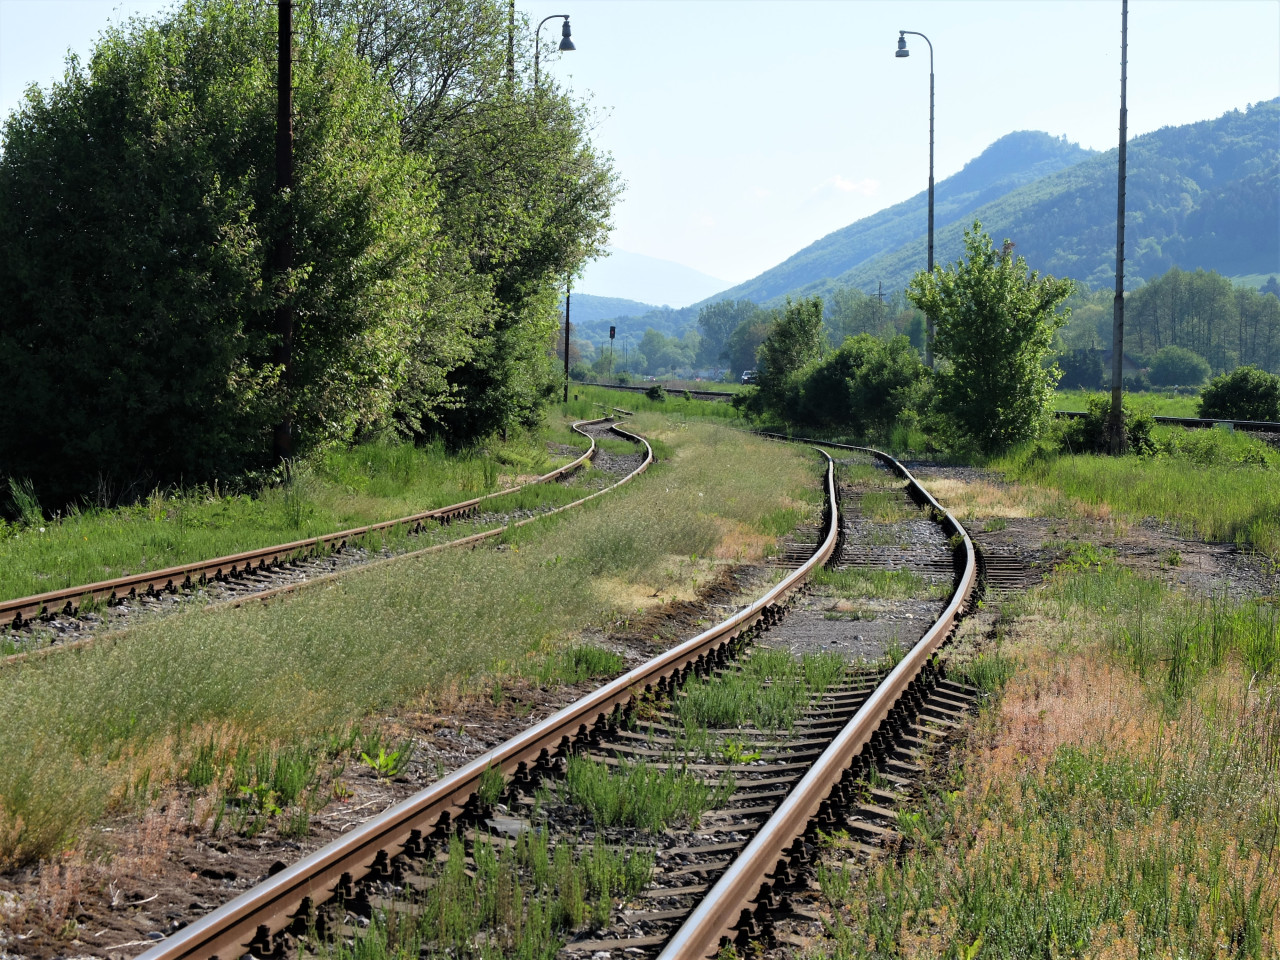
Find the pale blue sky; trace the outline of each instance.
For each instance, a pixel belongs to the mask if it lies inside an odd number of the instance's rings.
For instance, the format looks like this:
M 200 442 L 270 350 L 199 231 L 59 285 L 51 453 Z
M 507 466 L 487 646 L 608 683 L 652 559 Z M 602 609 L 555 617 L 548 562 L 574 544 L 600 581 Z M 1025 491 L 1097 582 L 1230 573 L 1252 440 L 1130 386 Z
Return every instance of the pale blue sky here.
M 628 187 L 615 215 L 614 246 L 678 262 L 729 282 L 744 281 L 823 235 L 925 189 L 928 152 L 928 49 L 919 37 L 908 37 L 911 58 L 894 58 L 898 29 L 919 30 L 933 40 L 937 81 L 936 176 L 952 175 L 993 140 L 1015 129 L 1040 129 L 1099 150 L 1115 146 L 1118 126 L 1120 0 L 861 0 L 554 0 L 517 0 L 534 23 L 550 13 L 570 13 L 577 51 L 543 61 L 548 74 L 591 97 L 599 113 L 594 139 L 612 155 Z M 1129 135 L 1212 117 L 1280 94 L 1280 0 L 1133 0 L 1130 4 Z M 45 85 L 58 76 L 68 47 L 85 55 L 106 20 L 168 6 L 139 0 L 0 0 L 0 113 L 8 114 L 29 82 Z M 557 20 L 543 27 L 544 40 L 559 39 Z

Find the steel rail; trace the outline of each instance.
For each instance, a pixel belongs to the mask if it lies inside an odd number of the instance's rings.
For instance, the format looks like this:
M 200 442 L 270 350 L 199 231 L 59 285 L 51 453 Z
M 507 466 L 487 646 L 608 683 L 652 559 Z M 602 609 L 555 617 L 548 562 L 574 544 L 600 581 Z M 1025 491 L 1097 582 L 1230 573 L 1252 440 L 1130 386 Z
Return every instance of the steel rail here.
M 725 401 L 731 399 L 738 394 L 733 392 L 674 387 L 670 387 L 667 393 L 678 395 L 686 393 L 693 397 L 698 397 L 716 401 Z M 576 385 L 583 386 L 591 386 L 606 389 L 634 392 L 646 392 L 650 387 L 639 385 L 608 384 L 590 381 L 581 381 Z M 660 385 L 667 389 L 666 384 L 656 383 Z
M 461 502 L 403 517 L 280 545 L 265 547 L 208 560 L 189 563 L 80 586 L 64 588 L 26 597 L 0 601 L 0 623 L 11 622 L 15 624 L 49 613 L 74 611 L 85 597 L 109 601 L 125 596 L 166 591 L 226 576 L 240 576 L 250 571 L 262 569 L 296 556 L 337 551 L 350 541 L 369 534 L 404 526 L 418 528 L 429 520 L 443 521 L 470 513 L 485 501 L 553 481 L 577 469 L 595 455 L 595 441 L 579 427 L 606 422 L 610 417 L 595 420 L 575 422 L 571 428 L 592 440 L 589 449 L 575 460 L 524 484 Z
M 658 960 L 693 960 L 717 956 L 722 939 L 740 919 L 743 910 L 759 896 L 787 850 L 803 833 L 848 767 L 953 628 L 978 579 L 974 547 L 966 531 L 896 459 L 874 449 L 771 434 L 761 434 L 773 438 L 860 451 L 875 455 L 908 481 L 908 487 L 933 510 L 946 530 L 963 538 L 965 564 L 958 586 L 943 613 L 859 710 L 720 878 L 658 956 Z
M 204 610 L 238 607 L 316 586 L 361 571 L 451 549 L 476 545 L 485 540 L 503 535 L 510 530 L 577 507 L 619 487 L 647 469 L 653 459 L 651 449 L 647 449 L 646 458 L 637 469 L 620 480 L 592 494 L 546 512 L 469 536 L 361 564 L 354 568 L 343 569 L 206 604 Z M 0 659 L 0 670 L 48 656 L 116 640 L 128 632 L 128 626 L 110 632 L 6 656 Z M 643 442 L 636 436 L 616 426 L 610 426 L 611 431 L 634 441 Z M 520 490 L 523 486 L 487 496 L 495 496 Z M 579 423 L 601 423 L 605 420 L 579 421 Z M 594 437 L 588 454 L 595 451 Z M 574 465 L 569 464 L 559 469 L 564 471 Z M 542 482 L 542 477 L 525 486 Z
M 840 528 L 832 459 L 827 454 L 825 491 L 829 507 L 824 541 L 809 562 L 791 573 L 759 599 L 738 611 L 732 617 L 619 677 L 292 865 L 145 952 L 140 960 L 177 960 L 181 958 L 237 958 L 252 949 L 265 953 L 275 952 L 273 938 L 292 924 L 294 919 L 372 872 L 388 872 L 391 859 L 409 848 L 419 850 L 424 835 L 445 816 L 454 817 L 475 793 L 485 772 L 496 767 L 506 776 L 518 775 L 541 758 L 571 743 L 662 680 L 680 672 L 718 650 L 776 610 L 779 603 L 834 552 Z M 616 431 L 644 443 L 650 463 L 653 450 L 643 438 L 614 427 Z

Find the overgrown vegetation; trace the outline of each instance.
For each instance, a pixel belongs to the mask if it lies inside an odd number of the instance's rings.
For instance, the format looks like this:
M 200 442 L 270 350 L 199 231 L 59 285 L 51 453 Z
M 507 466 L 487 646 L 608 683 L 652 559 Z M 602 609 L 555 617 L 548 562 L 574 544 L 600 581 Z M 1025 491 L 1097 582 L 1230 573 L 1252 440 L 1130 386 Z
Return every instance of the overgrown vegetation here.
M 587 441 L 559 421 L 554 428 L 492 442 L 465 452 L 448 452 L 442 443 L 414 447 L 412 443 L 375 442 L 320 452 L 294 468 L 290 481 L 256 495 L 230 493 L 214 486 L 164 493 L 158 490 L 139 504 L 111 509 L 74 507 L 67 515 L 47 517 L 28 487 L 11 480 L 12 502 L 21 519 L 13 525 L 0 520 L 0 598 L 17 597 L 308 538 L 428 510 L 508 487 L 550 470 L 554 461 L 546 452 L 548 440 L 585 449 Z M 523 495 L 494 499 L 491 509 L 508 511 L 544 502 L 558 504 L 578 495 L 573 485 L 549 484 Z M 404 542 L 404 531 L 376 536 L 369 545 L 374 550 Z
M 822 888 L 837 910 L 828 953 L 840 957 L 949 957 L 1099 956 L 1272 957 L 1280 945 L 1280 880 L 1273 866 L 1280 844 L 1280 689 L 1277 685 L 1277 620 L 1270 602 L 1196 599 L 1124 569 L 1104 556 L 1081 556 L 1059 572 L 1039 598 L 1020 601 L 1004 638 L 1019 643 L 1019 670 L 1000 670 L 1004 701 L 985 713 L 949 792 L 913 812 L 904 856 L 874 861 L 857 881 L 840 871 L 827 871 Z
M 846 669 L 846 662 L 840 655 L 828 653 L 808 654 L 796 659 L 788 650 L 757 647 L 737 667 L 712 678 L 695 678 L 686 683 L 673 708 L 678 719 L 689 729 L 703 727 L 722 730 L 746 726 L 772 732 L 790 729 L 813 697 L 819 695 L 842 678 Z
M 187 770 L 190 753 L 215 730 L 255 751 L 265 744 L 284 749 L 404 703 L 420 703 L 452 684 L 473 685 L 486 692 L 501 674 L 536 672 L 536 663 L 587 625 L 613 625 L 665 596 L 688 595 L 725 560 L 760 555 L 773 538 L 759 529 L 786 493 L 811 489 L 817 501 L 817 470 L 805 450 L 766 443 L 705 423 L 667 425 L 665 416 L 641 416 L 635 427 L 668 450 L 670 459 L 593 506 L 534 523 L 508 539 L 504 549 L 433 555 L 352 574 L 325 590 L 307 591 L 282 602 L 222 612 L 195 611 L 135 629 L 118 641 L 12 669 L 0 690 L 0 844 L 0 862 L 29 862 L 65 848 L 100 814 L 130 801 L 144 773 L 152 796 Z
M 584 107 L 557 89 L 551 76 L 533 90 L 529 41 L 508 45 L 508 8 L 496 0 L 447 0 L 428 9 L 407 0 L 302 4 L 295 19 L 295 168 L 291 190 L 274 185 L 276 16 L 270 3 L 188 0 L 175 10 L 108 28 L 85 65 L 70 60 L 64 78 L 47 91 L 35 90 L 5 123 L 0 161 L 0 222 L 26 226 L 0 232 L 0 366 L 13 394 L 0 411 L 0 463 L 33 487 L 48 513 L 71 502 L 130 503 L 158 485 L 232 483 L 274 468 L 273 431 L 288 423 L 293 455 L 372 436 L 445 437 L 456 446 L 539 421 L 554 392 L 550 350 L 560 283 L 602 244 L 616 187 L 609 161 L 589 144 Z M 276 311 L 294 316 L 292 347 L 286 357 Z M 279 260 L 285 233 L 294 239 L 291 266 Z M 512 30 L 531 35 L 522 13 Z

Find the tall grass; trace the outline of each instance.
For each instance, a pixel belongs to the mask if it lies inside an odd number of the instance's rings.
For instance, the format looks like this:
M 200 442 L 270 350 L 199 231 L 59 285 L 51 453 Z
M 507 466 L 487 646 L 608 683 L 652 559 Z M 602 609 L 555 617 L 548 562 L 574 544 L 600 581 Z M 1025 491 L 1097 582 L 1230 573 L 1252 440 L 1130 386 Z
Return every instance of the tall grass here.
M 827 954 L 837 957 L 939 956 L 944 957 L 1275 957 L 1280 944 L 1280 688 L 1272 666 L 1256 672 L 1256 646 L 1274 649 L 1275 621 L 1268 604 L 1192 598 L 1123 570 L 1104 557 L 1060 571 L 1046 590 L 1023 602 L 1011 632 L 1019 646 L 1018 671 L 1003 671 L 1004 700 L 984 715 L 952 781 L 961 787 L 921 805 L 915 841 L 902 858 L 873 862 L 864 878 L 828 876 L 824 885 L 837 916 Z
M 730 729 L 746 725 L 769 731 L 789 730 L 813 697 L 819 695 L 842 678 L 846 669 L 846 661 L 838 655 L 830 653 L 805 654 L 797 660 L 787 649 L 756 648 L 737 668 L 712 678 L 696 678 L 686 683 L 673 709 L 686 728 L 703 727 Z
M 77 506 L 55 520 L 41 517 L 30 488 L 15 483 L 13 499 L 27 521 L 16 526 L 0 525 L 0 598 L 24 596 L 305 538 L 436 508 L 486 493 L 549 469 L 544 435 L 534 435 L 453 454 L 437 443 L 426 447 L 381 442 L 322 453 L 313 461 L 296 465 L 291 482 L 256 495 L 230 495 L 216 486 L 184 491 L 154 492 L 144 503 L 108 510 Z M 560 424 L 545 436 L 569 443 Z M 557 492 L 550 488 L 528 496 L 555 499 Z M 574 446 L 585 447 L 584 438 L 575 434 Z
M 1236 543 L 1280 559 L 1280 472 L 1261 463 L 1218 461 L 1208 465 L 1202 456 L 1125 457 L 1115 458 L 1099 456 L 1030 456 L 1023 452 L 999 460 L 993 465 L 1013 479 L 1050 487 L 1089 505 L 1105 505 L 1135 518 L 1152 517 L 1171 522 L 1183 535 Z M 1186 444 L 1243 445 L 1242 450 L 1258 441 L 1231 437 L 1219 431 L 1203 431 L 1182 441 Z
M 1170 587 L 1107 559 L 1094 565 L 1069 570 L 1053 576 L 1044 593 L 1061 619 L 1098 616 L 1096 629 L 1108 648 L 1126 661 L 1140 679 L 1153 681 L 1154 688 L 1172 705 L 1183 699 L 1200 680 L 1231 659 L 1247 677 L 1275 678 L 1280 672 L 1280 609 L 1272 602 L 1257 600 L 1232 601 L 1224 596 L 1201 598 Z
M 1199 396 L 1182 394 L 1171 391 L 1154 390 L 1135 393 L 1127 392 L 1125 402 L 1141 412 L 1157 416 L 1184 417 L 1198 417 Z M 1089 399 L 1104 395 L 1098 391 L 1073 389 L 1056 391 L 1052 401 L 1052 409 L 1064 411 L 1087 411 Z
M 803 449 L 780 448 L 707 423 L 667 429 L 665 419 L 656 417 L 637 426 L 669 442 L 673 458 L 593 505 L 529 525 L 508 540 L 506 548 L 427 556 L 364 571 L 281 602 L 220 611 L 194 611 L 136 628 L 119 641 L 23 665 L 5 674 L 0 696 L 0 862 L 43 858 L 72 840 L 101 812 L 120 804 L 144 769 L 153 786 L 173 781 L 187 766 L 188 754 L 174 743 L 179 730 L 194 744 L 208 729 L 229 729 L 233 740 L 286 747 L 402 705 L 428 702 L 439 687 L 463 682 L 487 690 L 497 675 L 526 672 L 586 626 L 615 623 L 620 605 L 673 589 L 684 581 L 679 559 L 733 551 L 778 506 L 779 493 L 816 483 L 812 459 Z M 634 591 L 619 599 L 618 582 Z
M 561 793 L 567 800 L 584 808 L 598 827 L 629 826 L 650 832 L 660 832 L 678 823 L 696 826 L 704 812 L 725 802 L 735 789 L 735 778 L 727 772 L 715 783 L 691 771 L 672 765 L 662 769 L 643 760 L 633 761 L 619 759 L 616 767 L 583 757 L 570 757 Z

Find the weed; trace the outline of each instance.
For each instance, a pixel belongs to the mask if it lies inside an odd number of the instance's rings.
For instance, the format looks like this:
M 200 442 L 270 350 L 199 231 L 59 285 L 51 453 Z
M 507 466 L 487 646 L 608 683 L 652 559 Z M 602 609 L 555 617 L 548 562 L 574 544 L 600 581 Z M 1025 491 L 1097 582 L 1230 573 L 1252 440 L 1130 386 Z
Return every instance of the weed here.
M 500 768 L 496 766 L 489 766 L 482 773 L 477 789 L 477 798 L 482 807 L 489 807 L 497 803 L 506 786 L 505 778 Z
M 390 752 L 383 746 L 378 746 L 376 755 L 371 755 L 367 752 L 361 752 L 361 760 L 372 769 L 380 779 L 388 779 L 397 775 L 405 769 L 412 758 L 413 748 L 411 743 Z
M 678 822 L 697 825 L 702 813 L 723 802 L 732 794 L 735 784 L 732 774 L 725 772 L 717 783 L 711 783 L 690 772 L 671 766 L 664 770 L 642 760 L 634 762 L 619 758 L 615 766 L 576 756 L 570 757 L 562 790 L 566 799 L 584 808 L 599 826 L 626 825 L 656 833 Z

